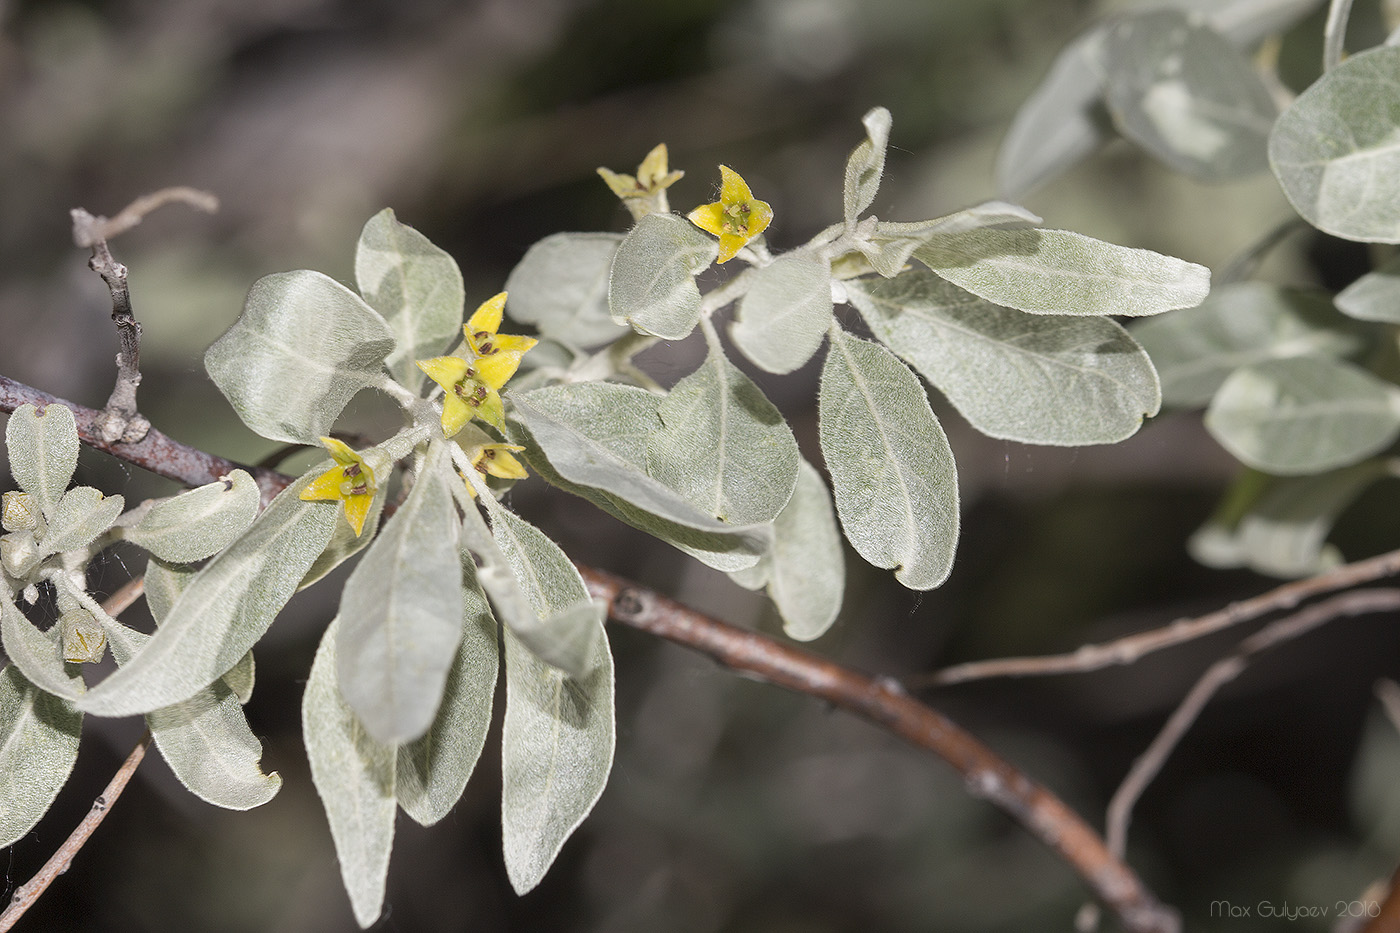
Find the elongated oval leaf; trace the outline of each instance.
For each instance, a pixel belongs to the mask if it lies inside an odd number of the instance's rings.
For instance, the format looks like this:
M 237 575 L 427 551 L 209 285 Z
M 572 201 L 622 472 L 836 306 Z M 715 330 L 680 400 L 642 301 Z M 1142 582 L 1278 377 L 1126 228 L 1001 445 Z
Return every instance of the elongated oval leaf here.
M 237 694 L 220 679 L 186 701 L 148 713 L 145 719 L 160 753 L 182 784 L 196 796 L 216 806 L 239 811 L 251 809 L 272 800 L 283 783 L 278 773 L 264 774 L 261 769 L 262 745 L 250 729 Z M 99 617 L 118 665 L 127 664 L 151 638 L 133 630 L 102 612 Z
M 940 389 L 975 428 L 991 436 L 1028 443 L 1068 446 L 1117 442 L 1131 435 L 1159 408 L 1160 396 L 1156 374 L 1146 354 L 1117 323 L 1102 317 L 1035 316 L 990 304 L 924 270 L 912 270 L 889 281 L 847 282 L 848 294 L 877 337 Z
M 705 362 L 673 388 L 657 408 L 663 427 L 649 438 L 646 455 L 648 473 L 673 489 L 698 508 L 724 521 L 739 524 L 772 522 L 791 497 L 800 458 L 795 440 L 782 415 L 751 381 L 727 360 L 717 343 L 712 340 Z
M 246 530 L 257 515 L 260 493 L 257 484 L 246 471 L 236 470 L 219 480 L 156 503 L 135 525 L 125 529 L 122 536 L 167 562 L 187 563 L 204 559 L 225 547 Z
M 1354 463 L 1389 446 L 1400 434 L 1400 389 L 1351 364 L 1311 356 L 1270 360 L 1236 370 L 1220 388 L 1207 411 L 1204 422 L 1213 436 L 1229 451 L 1247 465 L 1279 475 L 1314 473 Z
M 609 286 L 610 313 L 615 321 L 629 323 L 638 331 L 668 339 L 682 339 L 697 325 L 701 309 L 701 296 L 693 276 L 711 265 L 719 253 L 717 241 L 682 218 L 674 215 L 653 213 L 642 217 L 618 247 L 611 268 Z
M 598 626 L 590 669 L 582 679 L 571 679 L 524 648 L 507 628 L 505 633 L 506 701 L 502 739 L 502 815 L 505 864 L 515 892 L 524 894 L 538 885 L 568 838 L 588 814 L 605 788 L 615 750 L 615 722 L 613 664 L 604 631 Z
M 370 926 L 381 913 L 394 830 L 396 749 L 373 740 L 341 697 L 335 678 L 338 617 L 323 635 L 310 672 L 302 702 L 302 728 L 313 781 L 326 813 L 341 869 L 341 874 L 356 920 L 362 928 Z
M 793 496 L 776 520 L 774 545 L 767 559 L 767 587 L 783 621 L 785 634 L 800 641 L 813 640 L 826 632 L 835 621 L 842 607 L 845 579 L 844 553 L 830 494 L 825 482 L 815 468 L 804 460 L 801 465 Z
M 79 485 L 65 492 L 57 505 L 45 535 L 40 543 L 43 553 L 56 553 L 84 548 L 113 524 L 123 511 L 124 501 L 120 495 L 104 497 L 99 489 Z
M 70 701 L 79 698 L 86 689 L 78 664 L 64 664 L 56 626 L 43 633 L 30 622 L 4 591 L 0 589 L 0 639 L 11 664 L 23 674 L 26 680 L 47 692 Z
M 1178 10 L 1158 10 L 1120 18 L 1108 30 L 1102 54 L 1106 103 L 1120 132 L 1175 170 L 1203 180 L 1222 181 L 1267 168 L 1267 139 L 1278 111 L 1271 93 L 1252 64 L 1221 33 Z
M 205 353 L 205 369 L 245 423 L 254 431 L 269 439 L 310 444 L 330 433 L 335 421 L 352 397 L 380 377 L 385 359 L 395 348 L 395 334 L 381 316 L 353 292 L 321 273 L 304 270 L 267 276 L 257 281 L 249 292 L 242 315 Z
M 83 709 L 99 715 L 116 716 L 147 712 L 188 699 L 234 665 L 264 633 L 330 537 L 340 507 L 338 503 L 300 501 L 299 494 L 306 485 L 332 465 L 326 460 L 278 495 L 243 536 L 208 562 L 181 592 L 158 631 L 138 657 L 89 691 L 83 698 Z
M 916 248 L 937 235 L 955 233 L 986 227 L 1023 227 L 1040 223 L 1041 218 L 1022 207 L 1000 201 L 991 201 L 932 220 L 912 223 L 884 222 L 877 223 L 869 239 L 858 242 L 858 247 L 876 271 L 886 278 L 894 277 L 902 271 Z
M 848 159 L 845 172 L 843 201 L 845 222 L 850 226 L 871 205 L 877 193 L 884 166 L 892 120 L 890 112 L 881 106 L 867 112 L 862 119 L 868 138 L 857 146 Z
M 28 833 L 48 809 L 69 776 L 77 756 L 82 717 L 71 704 L 40 689 L 25 679 L 13 665 L 6 665 L 0 672 L 0 803 L 0 847 L 10 846 Z
M 399 804 L 419 825 L 430 826 L 442 819 L 460 798 L 484 746 L 489 728 L 499 661 L 497 642 L 498 628 L 485 597 L 475 582 L 475 567 L 469 560 L 463 567 L 471 582 L 463 588 L 465 626 L 434 722 L 421 738 L 398 747 L 395 794 Z
M 79 445 L 75 421 L 72 412 L 65 406 L 55 404 L 47 405 L 42 414 L 31 404 L 24 404 L 11 414 L 6 427 L 6 443 L 13 476 L 18 485 L 34 499 L 45 516 L 51 519 L 76 467 Z
M 939 275 L 970 292 L 994 303 L 1032 313 L 1144 316 L 1199 304 L 1209 291 L 1209 270 L 1202 266 L 1146 250 L 1122 247 L 1065 230 L 983 228 L 931 237 L 912 254 Z
M 831 275 L 828 264 L 802 256 L 781 256 L 769 265 L 754 270 L 749 290 L 739 302 L 737 319 L 730 329 L 730 336 L 745 356 L 767 372 L 790 373 L 808 361 L 819 349 L 832 319 Z
M 1325 295 L 1300 291 L 1265 282 L 1251 281 L 1228 284 L 1212 293 L 1198 306 L 1153 319 L 1134 322 L 1130 331 L 1152 358 L 1161 379 L 1164 404 L 1183 407 L 1204 406 L 1234 369 L 1268 359 L 1307 355 L 1342 356 L 1358 352 L 1363 345 L 1358 333 L 1337 326 L 1342 322 Z
M 1307 221 L 1325 232 L 1349 239 L 1391 243 L 1400 242 L 1400 152 L 1395 143 L 1400 131 L 1400 112 L 1395 109 L 1394 87 L 1400 79 L 1400 47 L 1381 47 L 1357 54 L 1331 70 L 1303 92 L 1277 120 L 1269 142 L 1269 157 L 1275 174 L 1290 202 Z
M 413 361 L 439 356 L 460 333 L 464 309 L 464 288 L 461 273 L 454 259 L 413 228 L 398 221 L 391 209 L 386 208 L 367 221 L 358 242 L 355 263 L 357 286 L 368 305 L 380 313 L 393 332 L 397 344 L 384 362 L 394 378 L 416 392 L 426 377 Z
M 1336 295 L 1335 304 L 1338 309 L 1354 319 L 1400 325 L 1400 257 L 1395 257 L 1374 271 L 1363 275 Z
M 944 581 L 951 569 L 959 525 L 956 469 L 949 444 L 916 377 L 886 349 L 833 328 L 819 392 L 820 440 L 844 534 L 861 556 L 876 567 L 896 569 L 896 579 L 913 590 L 931 589 Z
M 462 482 L 452 467 L 447 441 L 437 439 L 431 445 L 413 488 L 351 573 L 341 597 L 336 676 L 342 695 L 373 738 L 384 745 L 417 740 L 433 722 L 462 632 L 463 593 L 458 541 L 459 522 L 450 483 Z
M 573 345 L 591 347 L 617 339 L 629 331 L 612 319 L 608 307 L 609 279 L 614 258 L 623 236 L 609 233 L 560 233 L 546 237 L 530 247 L 506 280 L 510 314 L 514 320 L 535 325 L 542 334 Z

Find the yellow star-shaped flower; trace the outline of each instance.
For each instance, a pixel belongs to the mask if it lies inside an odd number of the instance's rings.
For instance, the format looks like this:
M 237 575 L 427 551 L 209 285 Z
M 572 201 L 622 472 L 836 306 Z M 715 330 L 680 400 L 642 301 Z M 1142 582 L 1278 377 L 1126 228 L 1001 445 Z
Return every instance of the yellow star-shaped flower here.
M 361 456 L 338 439 L 322 436 L 321 441 L 337 464 L 308 485 L 299 495 L 303 501 L 339 501 L 343 503 L 346 518 L 358 537 L 361 533 L 376 490 L 374 472 Z
M 618 197 L 624 200 L 653 198 L 659 195 L 664 199 L 664 190 L 683 177 L 684 171 L 668 171 L 668 150 L 663 142 L 652 149 L 638 167 L 636 176 L 615 172 L 603 167 L 597 168 L 598 173 Z M 666 208 L 663 199 L 658 210 L 664 212 Z
M 688 219 L 697 226 L 719 238 L 718 262 L 723 263 L 733 258 L 741 248 L 761 234 L 773 219 L 773 211 L 768 203 L 754 198 L 747 184 L 739 174 L 728 167 L 720 165 L 722 179 L 720 201 L 698 207 L 689 213 Z
M 445 390 L 441 423 L 445 437 L 453 437 L 475 416 L 504 431 L 504 407 L 499 392 L 518 369 L 522 355 L 537 343 L 535 338 L 497 333 L 503 318 L 503 310 L 507 295 L 503 292 L 481 304 L 464 327 L 466 356 L 445 356 L 417 362 L 418 367 Z
M 524 446 L 498 443 L 487 443 L 479 446 L 471 455 L 472 466 L 483 475 L 516 480 L 527 478 L 528 473 L 524 466 L 513 456 L 513 452 L 524 451 Z M 467 484 L 469 492 L 474 499 L 477 491 L 469 480 Z

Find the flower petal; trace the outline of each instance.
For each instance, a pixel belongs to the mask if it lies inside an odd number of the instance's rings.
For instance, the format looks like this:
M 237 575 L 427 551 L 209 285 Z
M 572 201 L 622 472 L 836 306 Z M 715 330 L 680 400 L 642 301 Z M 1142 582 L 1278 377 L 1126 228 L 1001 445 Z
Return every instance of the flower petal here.
M 721 173 L 721 192 L 720 201 L 725 204 L 732 204 L 750 201 L 753 197 L 749 187 L 742 177 L 738 173 L 726 166 L 720 164 L 719 168 Z
M 341 485 L 344 478 L 342 466 L 336 466 L 322 474 L 303 489 L 299 495 L 300 500 L 311 501 L 335 501 L 342 500 Z
M 481 304 L 473 314 L 465 326 L 464 331 L 469 341 L 474 333 L 483 331 L 492 334 L 496 333 L 503 319 L 503 311 L 507 296 L 507 292 L 501 292 Z
M 416 365 L 434 381 L 451 395 L 453 386 L 464 378 L 470 366 L 465 359 L 455 356 L 445 356 L 426 360 L 416 361 Z
M 335 462 L 342 465 L 347 465 L 363 462 L 359 454 L 342 441 L 332 437 L 321 437 L 320 442 L 327 450 Z
M 443 408 L 440 421 L 444 436 L 449 438 L 455 436 L 471 419 L 475 411 L 468 403 L 453 391 L 449 390 L 443 400 Z
M 721 235 L 724 224 L 724 205 L 718 202 L 700 206 L 691 211 L 687 216 L 690 221 L 704 231 L 716 236 Z
M 345 517 L 357 536 L 361 535 L 373 498 L 373 494 L 354 494 L 344 500 Z
M 494 452 L 493 456 L 482 458 L 482 464 L 489 475 L 505 479 L 523 479 L 528 477 L 528 473 L 524 466 L 512 455 L 511 451 L 524 451 L 523 447 L 515 445 L 495 444 L 483 450 L 483 454 L 489 450 Z

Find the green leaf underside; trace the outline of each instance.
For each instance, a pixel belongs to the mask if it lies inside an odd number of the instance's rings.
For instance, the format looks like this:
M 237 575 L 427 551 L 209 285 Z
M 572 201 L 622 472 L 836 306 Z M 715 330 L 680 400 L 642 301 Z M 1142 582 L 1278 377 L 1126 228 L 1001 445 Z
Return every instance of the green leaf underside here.
M 591 654 L 596 648 L 603 620 L 598 607 L 593 603 L 577 570 L 562 549 L 538 529 L 497 503 L 488 502 L 492 531 L 515 577 L 538 619 L 532 626 L 512 626 L 512 633 L 540 658 L 574 676 L 584 676 L 591 666 Z
M 1223 35 L 1179 10 L 1160 10 L 1124 17 L 1107 29 L 1102 58 L 1107 106 L 1119 131 L 1169 166 L 1188 175 L 1208 181 L 1221 181 L 1261 171 L 1267 167 L 1267 139 L 1278 110 L 1257 69 Z
M 1363 275 L 1335 296 L 1335 306 L 1353 319 L 1391 324 L 1400 324 L 1400 257 L 1394 257 L 1374 271 Z
M 342 698 L 335 679 L 337 630 L 340 622 L 338 616 L 324 632 L 307 682 L 302 705 L 302 726 L 312 778 L 325 810 L 340 865 L 342 879 L 358 923 L 363 929 L 373 923 L 381 913 L 394 831 L 396 748 L 373 741 Z
M 1347 239 L 1391 243 L 1400 242 L 1400 103 L 1395 92 L 1400 80 L 1400 48 L 1385 45 L 1351 56 L 1306 89 L 1276 121 L 1269 143 L 1269 160 L 1289 201 L 1307 221 L 1322 230 Z
M 33 685 L 12 665 L 6 665 L 0 672 L 0 802 L 0 847 L 9 846 L 25 836 L 46 812 L 69 777 L 78 753 L 82 716 L 70 703 Z
M 264 774 L 260 766 L 263 748 L 248 724 L 238 695 L 221 679 L 187 700 L 146 714 L 146 720 L 158 749 L 181 783 L 202 800 L 222 808 L 243 811 L 268 803 L 278 791 L 283 781 L 278 773 Z M 119 665 L 128 663 L 151 639 L 104 614 L 100 618 L 113 654 Z
M 1151 357 L 1161 378 L 1164 404 L 1180 407 L 1198 407 L 1206 404 L 1233 370 L 1269 359 L 1309 355 L 1337 357 L 1358 352 L 1362 343 L 1358 335 L 1339 326 L 1343 324 L 1325 295 L 1304 292 L 1265 282 L 1252 281 L 1229 284 L 1213 292 L 1199 306 L 1150 320 L 1135 322 L 1129 330 Z
M 558 233 L 542 239 L 530 247 L 506 280 L 511 319 L 536 326 L 542 334 L 575 346 L 590 347 L 609 342 L 627 333 L 627 328 L 612 320 L 608 307 L 609 277 L 622 235 L 609 233 Z
M 762 369 L 774 373 L 791 373 L 812 358 L 820 347 L 832 319 L 831 275 L 828 264 L 805 257 L 788 255 L 753 271 L 749 289 L 739 303 L 737 317 L 730 329 L 730 336 L 742 353 Z
M 206 370 L 247 426 L 267 439 L 315 445 L 319 437 L 330 434 L 336 419 L 353 396 L 379 378 L 385 359 L 395 347 L 395 334 L 381 316 L 353 292 L 321 273 L 304 270 L 267 276 L 257 281 L 249 292 L 242 315 L 205 353 Z
M 399 806 L 420 825 L 432 826 L 446 815 L 461 796 L 484 747 L 491 720 L 493 699 L 498 668 L 497 625 L 484 595 L 475 583 L 475 568 L 471 561 L 463 563 L 463 572 L 471 582 L 463 588 L 464 629 L 434 722 L 427 732 L 417 740 L 398 746 L 395 793 Z
M 57 627 L 52 627 L 46 632 L 41 632 L 13 602 L 4 590 L 0 588 L 0 639 L 11 664 L 23 674 L 24 678 L 46 692 L 69 701 L 77 700 L 84 692 L 85 688 L 79 665 L 68 665 L 62 660 Z
M 893 279 L 847 282 L 848 295 L 878 338 L 938 388 L 972 425 L 989 436 L 1027 443 L 1069 446 L 1117 442 L 1135 433 L 1146 417 L 1156 414 L 1160 399 L 1156 374 L 1145 352 L 1117 323 L 1102 317 L 1036 316 L 990 304 L 925 270 L 911 270 Z
M 380 313 L 394 334 L 397 344 L 384 362 L 393 376 L 401 383 L 416 392 L 426 377 L 414 361 L 441 355 L 461 332 L 464 307 L 464 288 L 461 273 L 455 261 L 416 230 L 396 220 L 393 210 L 386 208 L 367 222 L 358 241 L 355 262 L 356 285 L 369 306 Z
M 853 223 L 872 203 L 877 193 L 883 172 L 892 119 L 890 112 L 881 106 L 867 112 L 862 119 L 868 138 L 858 145 L 848 159 L 845 172 L 843 190 L 844 219 L 848 225 Z
M 124 538 L 167 562 L 186 563 L 205 559 L 225 547 L 246 530 L 257 515 L 261 492 L 252 477 L 245 470 L 235 470 L 227 477 L 156 503 L 136 524 L 124 530 Z
M 45 554 L 84 549 L 112 525 L 120 515 L 124 506 L 124 498 L 118 495 L 106 497 L 95 487 L 79 486 L 66 491 L 60 499 L 41 544 Z
M 771 528 L 764 526 L 731 526 L 699 510 L 680 495 L 646 473 L 646 447 L 651 435 L 662 428 L 657 411 L 661 398 L 638 388 L 604 383 L 582 383 L 549 387 L 513 397 L 519 423 L 530 436 L 529 451 L 540 450 L 544 457 L 527 455 L 533 468 L 548 481 L 585 498 L 629 524 L 661 538 L 719 569 L 732 570 L 752 565 L 771 542 Z
M 958 233 L 934 235 L 913 252 L 914 257 L 947 280 L 993 303 L 1037 314 L 1070 314 L 1144 316 L 1198 304 L 1210 290 L 1208 268 L 1147 250 L 1122 247 L 1064 230 L 979 228 Z
M 75 420 L 71 411 L 63 405 L 49 404 L 41 415 L 33 405 L 24 404 L 11 414 L 6 427 L 6 444 L 13 477 L 20 488 L 32 496 L 44 516 L 51 519 L 76 467 L 79 445 Z
M 697 370 L 681 380 L 661 402 L 657 410 L 663 427 L 652 434 L 646 449 L 647 473 L 683 496 L 691 505 L 734 525 L 771 523 L 791 497 L 800 458 L 796 442 L 782 415 L 748 378 L 728 361 L 718 346 L 712 342 L 706 359 Z
M 331 466 L 329 460 L 318 465 L 276 497 L 242 537 L 212 559 L 192 579 L 170 608 L 164 623 L 140 655 L 84 695 L 81 707 L 98 715 L 117 716 L 148 712 L 187 699 L 233 666 L 264 633 L 330 537 L 340 508 L 339 503 L 302 501 L 297 496 L 307 484 Z
M 718 242 L 683 218 L 674 215 L 652 213 L 641 218 L 618 247 L 611 269 L 609 287 L 609 305 L 612 318 L 619 323 L 627 322 L 640 332 L 668 339 L 682 339 L 692 331 L 698 322 L 701 309 L 701 296 L 693 276 L 711 265 L 718 255 Z
M 572 679 L 523 648 L 509 630 L 505 632 L 506 700 L 502 737 L 502 813 L 504 854 L 508 874 L 516 893 L 523 894 L 537 886 L 566 841 L 591 810 L 604 789 L 612 764 L 615 744 L 614 671 L 605 635 L 600 625 L 590 669 L 582 679 Z
M 1400 433 L 1400 389 L 1351 364 L 1311 356 L 1269 360 L 1236 370 L 1221 386 L 1207 411 L 1204 422 L 1212 435 L 1229 451 L 1247 465 L 1279 475 L 1314 473 L 1355 463 L 1389 446 Z
M 1041 218 L 1022 207 L 1000 201 L 991 201 L 933 220 L 911 223 L 879 222 L 870 238 L 856 244 L 874 269 L 887 279 L 902 272 L 915 250 L 933 237 L 987 227 L 1021 227 L 1038 224 Z
M 819 434 L 843 531 L 857 552 L 873 566 L 896 569 L 896 579 L 913 590 L 931 589 L 944 581 L 951 569 L 959 523 L 956 469 L 948 442 L 916 377 L 883 346 L 846 335 L 833 327 L 819 393 Z
M 788 636 L 801 641 L 813 640 L 826 632 L 835 621 L 843 602 L 845 570 L 841 537 L 828 488 L 818 471 L 804 460 L 801 464 L 793 496 L 775 521 L 775 540 L 771 553 L 764 559 L 768 592 L 778 609 Z
M 415 484 L 348 578 L 341 598 L 336 677 L 341 693 L 375 741 L 390 745 L 415 740 L 431 727 L 461 637 L 463 597 L 458 540 L 459 523 L 451 485 L 461 482 L 452 465 L 448 440 L 433 440 Z

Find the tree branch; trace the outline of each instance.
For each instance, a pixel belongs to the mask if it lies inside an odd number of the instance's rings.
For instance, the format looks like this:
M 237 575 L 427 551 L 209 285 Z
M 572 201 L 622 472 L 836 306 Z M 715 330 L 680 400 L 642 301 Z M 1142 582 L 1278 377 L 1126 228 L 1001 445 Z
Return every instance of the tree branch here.
M 892 678 L 872 678 L 769 638 L 721 623 L 628 581 L 585 566 L 579 567 L 595 597 L 608 600 L 610 619 L 708 654 L 726 667 L 838 705 L 942 757 L 964 777 L 970 793 L 996 804 L 1064 859 L 1102 901 L 1119 915 L 1128 930 L 1144 933 L 1176 933 L 1180 924 L 1175 912 L 1158 902 L 1126 864 L 1109 853 L 1101 837 L 1056 796 L 1030 779 L 941 714 L 910 696 Z M 102 441 L 94 428 L 99 414 L 0 375 L 0 411 L 9 412 L 27 402 L 40 406 L 59 402 L 73 410 L 81 441 L 155 473 L 193 485 L 203 485 L 237 468 L 248 469 L 258 481 L 265 503 L 294 478 L 266 468 L 249 468 L 186 446 L 153 429 L 139 445 L 112 445 Z

